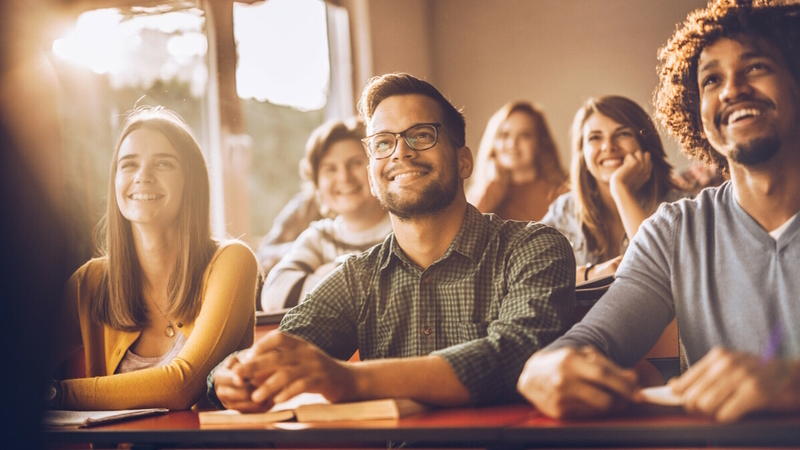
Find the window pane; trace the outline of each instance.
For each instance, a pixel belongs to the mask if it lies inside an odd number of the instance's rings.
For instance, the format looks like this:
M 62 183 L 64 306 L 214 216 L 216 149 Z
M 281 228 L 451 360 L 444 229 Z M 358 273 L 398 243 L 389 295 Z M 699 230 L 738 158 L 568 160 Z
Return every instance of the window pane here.
M 252 138 L 253 157 L 249 182 L 250 204 L 250 242 L 256 246 L 256 238 L 264 235 L 269 230 L 275 216 L 286 203 L 300 188 L 298 164 L 303 155 L 306 140 L 312 131 L 324 121 L 330 82 L 330 69 L 325 4 L 320 0 L 270 0 L 256 5 L 234 4 L 234 33 L 237 44 L 237 92 L 241 98 L 247 126 L 247 132 Z

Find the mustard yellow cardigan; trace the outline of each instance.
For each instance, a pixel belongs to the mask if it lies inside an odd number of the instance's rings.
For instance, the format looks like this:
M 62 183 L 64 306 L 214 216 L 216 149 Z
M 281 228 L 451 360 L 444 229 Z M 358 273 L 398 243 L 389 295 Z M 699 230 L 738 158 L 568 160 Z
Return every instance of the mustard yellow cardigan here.
M 121 331 L 91 321 L 90 307 L 107 263 L 106 258 L 92 259 L 75 272 L 67 284 L 54 347 L 54 360 L 57 365 L 83 346 L 85 354 L 86 378 L 60 381 L 62 396 L 57 408 L 76 410 L 107 410 L 159 407 L 171 409 L 187 409 L 203 398 L 206 390 L 206 378 L 212 369 L 233 351 L 248 348 L 254 342 L 255 320 L 255 296 L 258 267 L 255 257 L 248 247 L 235 240 L 219 246 L 203 274 L 202 307 L 194 323 L 187 323 L 176 329 L 189 338 L 180 353 L 166 366 L 141 370 L 123 374 L 113 374 L 126 351 L 139 337 L 140 331 L 132 332 Z

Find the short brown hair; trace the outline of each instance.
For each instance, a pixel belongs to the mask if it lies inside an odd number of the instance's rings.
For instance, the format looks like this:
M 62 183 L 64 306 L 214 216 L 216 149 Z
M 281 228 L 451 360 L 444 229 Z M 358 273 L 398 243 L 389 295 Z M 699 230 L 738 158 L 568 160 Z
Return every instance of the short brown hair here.
M 721 170 L 728 171 L 727 160 L 713 149 L 705 138 L 700 117 L 700 98 L 697 76 L 697 62 L 702 51 L 720 38 L 728 38 L 740 41 L 744 39 L 763 39 L 775 45 L 782 54 L 796 83 L 800 84 L 800 3 L 790 4 L 784 1 L 756 0 L 718 0 L 709 3 L 706 8 L 694 11 L 659 52 L 659 74 L 660 82 L 655 94 L 656 116 L 670 133 L 679 139 L 684 154 L 703 162 L 718 165 Z
M 465 119 L 462 113 L 457 109 L 431 84 L 406 73 L 392 73 L 374 77 L 367 82 L 358 104 L 358 110 L 360 114 L 366 121 L 370 121 L 379 104 L 385 99 L 393 96 L 415 94 L 423 95 L 430 98 L 440 105 L 443 114 L 442 123 L 454 146 L 458 149 L 465 146 Z
M 161 107 L 149 107 L 143 106 L 131 111 L 123 122 L 122 130 L 116 144 L 111 163 L 106 216 L 98 225 L 98 251 L 107 257 L 106 273 L 102 279 L 91 311 L 92 319 L 116 329 L 131 331 L 140 329 L 147 324 L 147 311 L 143 297 L 143 286 L 140 267 L 133 241 L 131 224 L 122 214 L 116 201 L 115 181 L 118 155 L 124 139 L 132 132 L 139 129 L 148 129 L 161 132 L 182 157 L 184 184 L 179 221 L 179 255 L 169 279 L 169 305 L 164 313 L 186 323 L 192 323 L 199 313 L 202 278 L 206 267 L 218 245 L 211 237 L 210 216 L 210 192 L 208 172 L 203 154 L 188 126 L 176 113 Z
M 314 188 L 318 187 L 319 164 L 331 146 L 337 142 L 347 140 L 354 140 L 361 146 L 361 139 L 365 137 L 365 124 L 359 119 L 354 117 L 343 121 L 334 120 L 325 123 L 315 129 L 310 136 L 306 144 L 304 157 L 300 162 L 300 175 L 303 181 L 313 184 Z

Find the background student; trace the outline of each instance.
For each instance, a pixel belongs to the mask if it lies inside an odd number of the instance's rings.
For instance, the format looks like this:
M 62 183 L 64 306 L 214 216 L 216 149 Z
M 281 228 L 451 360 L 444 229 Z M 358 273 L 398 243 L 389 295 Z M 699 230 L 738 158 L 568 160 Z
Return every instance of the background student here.
M 383 241 L 393 229 L 388 215 L 370 191 L 367 173 L 368 157 L 360 141 L 365 135 L 364 123 L 353 118 L 346 121 L 333 121 L 322 125 L 313 132 L 308 141 L 305 156 L 300 165 L 301 178 L 312 184 L 322 211 L 333 218 L 326 218 L 312 223 L 295 241 L 288 252 L 270 272 L 261 295 L 262 308 L 266 311 L 274 311 L 296 306 L 314 286 L 340 263 L 339 257 L 360 253 Z
M 204 397 L 206 375 L 230 352 L 250 346 L 254 338 L 254 302 L 258 266 L 254 256 L 247 246 L 235 241 L 220 244 L 211 238 L 209 180 L 203 153 L 187 126 L 175 113 L 158 107 L 136 109 L 126 118 L 112 158 L 107 211 L 101 240 L 102 256 L 88 261 L 71 276 L 59 309 L 50 362 L 54 368 L 82 346 L 85 354 L 86 378 L 51 382 L 49 389 L 48 407 L 75 410 L 106 410 L 151 407 L 187 409 Z
M 560 195 L 569 190 L 567 173 L 561 165 L 556 147 L 543 113 L 528 101 L 513 101 L 502 106 L 489 120 L 478 150 L 474 180 L 468 191 L 468 200 L 483 213 L 494 213 L 506 220 L 537 221 L 544 216 L 550 204 Z
M 572 191 L 561 196 L 552 204 L 542 222 L 557 229 L 571 241 L 576 258 L 576 281 L 580 282 L 605 275 L 614 274 L 625 250 L 641 224 L 663 202 L 674 201 L 686 196 L 674 186 L 671 175 L 672 167 L 668 162 L 658 133 L 648 114 L 634 102 L 621 96 L 605 96 L 590 99 L 578 110 L 571 129 L 573 150 L 572 173 Z

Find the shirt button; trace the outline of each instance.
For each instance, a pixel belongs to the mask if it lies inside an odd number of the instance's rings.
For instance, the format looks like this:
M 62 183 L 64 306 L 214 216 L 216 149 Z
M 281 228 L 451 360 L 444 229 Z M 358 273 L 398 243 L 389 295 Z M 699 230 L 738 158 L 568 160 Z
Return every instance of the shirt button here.
M 431 334 L 431 327 L 427 325 L 423 327 L 423 334 L 427 336 Z
M 424 282 L 427 284 L 431 284 L 433 281 L 433 277 L 431 276 L 426 278 L 425 277 Z

